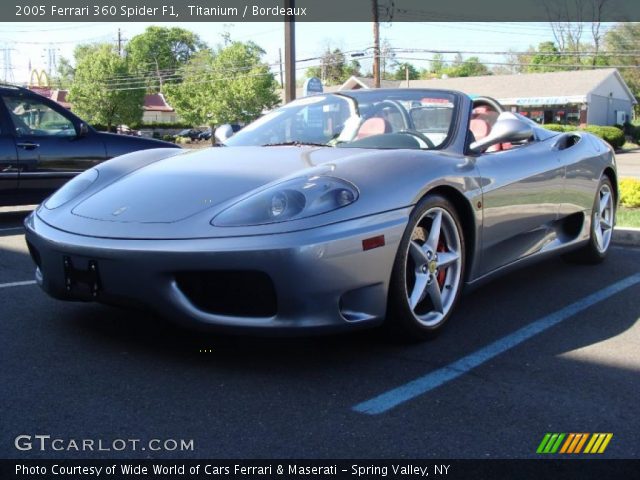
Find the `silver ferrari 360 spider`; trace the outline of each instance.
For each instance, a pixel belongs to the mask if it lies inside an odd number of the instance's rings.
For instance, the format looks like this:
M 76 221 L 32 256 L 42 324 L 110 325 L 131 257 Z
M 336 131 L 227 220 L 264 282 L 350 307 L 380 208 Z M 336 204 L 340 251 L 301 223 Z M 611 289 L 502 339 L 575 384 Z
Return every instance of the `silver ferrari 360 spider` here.
M 574 259 L 594 263 L 604 258 L 610 245 L 618 198 L 615 158 L 612 149 L 600 139 L 582 131 L 561 134 L 545 130 L 521 115 L 504 111 L 495 100 L 485 97 L 472 98 L 459 92 L 422 89 L 394 89 L 322 94 L 299 99 L 271 112 L 227 139 L 223 127 L 216 133 L 225 142 L 220 147 L 194 151 L 170 149 L 145 150 L 118 157 L 80 174 L 46 200 L 26 221 L 28 247 L 37 266 L 36 280 L 49 295 L 62 300 L 94 300 L 103 303 L 147 306 L 172 319 L 234 329 L 324 329 L 384 324 L 417 340 L 432 335 L 447 322 L 465 285 L 474 285 L 496 274 L 550 254 L 563 253 Z

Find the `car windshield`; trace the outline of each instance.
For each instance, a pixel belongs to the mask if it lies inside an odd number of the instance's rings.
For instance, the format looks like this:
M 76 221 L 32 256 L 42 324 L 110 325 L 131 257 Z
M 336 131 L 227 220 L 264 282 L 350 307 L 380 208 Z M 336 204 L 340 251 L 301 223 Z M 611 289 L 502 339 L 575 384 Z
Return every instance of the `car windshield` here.
M 364 148 L 411 148 L 434 149 L 443 147 L 449 139 L 457 98 L 453 93 L 431 90 L 403 89 L 399 90 L 379 90 L 353 91 L 310 96 L 289 103 L 267 114 L 251 124 L 225 142 L 227 146 L 311 145 Z

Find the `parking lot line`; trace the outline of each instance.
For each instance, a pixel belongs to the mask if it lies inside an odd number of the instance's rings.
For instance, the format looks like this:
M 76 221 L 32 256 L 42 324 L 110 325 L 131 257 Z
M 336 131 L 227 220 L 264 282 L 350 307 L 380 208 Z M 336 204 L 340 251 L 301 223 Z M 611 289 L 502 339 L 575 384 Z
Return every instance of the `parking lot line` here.
M 351 408 L 356 412 L 371 415 L 382 414 L 412 399 L 428 392 L 448 382 L 453 380 L 523 342 L 586 309 L 628 288 L 640 283 L 640 273 L 636 273 L 579 300 L 557 311 L 539 319 L 524 327 L 446 366 L 356 405 Z
M 12 282 L 8 283 L 0 284 L 0 288 L 6 288 L 22 286 L 37 284 L 35 280 L 30 280 L 32 281 L 28 281 Z

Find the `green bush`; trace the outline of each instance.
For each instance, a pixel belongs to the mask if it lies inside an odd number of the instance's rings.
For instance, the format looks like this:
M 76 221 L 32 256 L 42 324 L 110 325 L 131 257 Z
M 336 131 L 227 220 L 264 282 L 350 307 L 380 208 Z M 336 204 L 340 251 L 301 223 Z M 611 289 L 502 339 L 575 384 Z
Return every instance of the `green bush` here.
M 640 143 L 640 126 L 632 124 L 628 122 L 624 124 L 624 130 L 625 134 L 630 136 L 635 143 Z
M 162 140 L 169 142 L 175 142 L 176 138 L 175 136 L 171 135 L 163 135 L 162 138 Z
M 564 132 L 569 131 L 571 130 L 571 126 L 567 125 L 555 124 L 545 124 L 542 126 L 546 129 L 557 132 Z
M 616 127 L 610 126 L 587 125 L 579 129 L 596 135 L 601 138 L 611 145 L 614 148 L 621 148 L 625 142 L 625 135 L 622 129 Z M 544 124 L 543 127 L 549 130 L 557 132 L 568 132 L 577 130 L 578 128 L 572 125 L 550 124 Z M 633 127 L 637 129 L 633 139 L 640 138 L 640 127 Z
M 606 126 L 586 125 L 582 130 L 586 131 L 595 135 L 601 138 L 611 145 L 614 148 L 620 148 L 625 144 L 625 139 L 624 132 L 616 127 Z
M 622 180 L 619 182 L 620 194 L 620 200 L 621 204 L 627 207 L 640 207 L 640 182 L 639 180 L 627 178 Z
M 191 124 L 183 122 L 152 122 L 146 123 L 142 122 L 140 123 L 136 123 L 128 126 L 134 129 L 151 129 L 155 128 L 164 129 L 184 129 L 194 127 Z

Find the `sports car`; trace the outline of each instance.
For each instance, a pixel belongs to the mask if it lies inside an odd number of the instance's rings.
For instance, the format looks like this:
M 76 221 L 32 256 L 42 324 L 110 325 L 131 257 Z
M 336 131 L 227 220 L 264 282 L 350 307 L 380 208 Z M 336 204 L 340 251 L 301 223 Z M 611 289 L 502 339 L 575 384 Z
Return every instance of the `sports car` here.
M 62 300 L 90 300 L 112 304 L 147 306 L 176 321 L 235 330 L 304 331 L 385 325 L 402 336 L 420 340 L 436 334 L 450 318 L 465 286 L 477 285 L 495 275 L 555 253 L 590 264 L 600 262 L 609 250 L 618 199 L 616 166 L 612 147 L 585 131 L 562 133 L 548 131 L 487 97 L 472 98 L 460 92 L 423 89 L 379 89 L 315 95 L 294 101 L 263 116 L 218 146 L 196 151 L 157 149 L 126 154 L 99 165 L 72 179 L 25 219 L 27 244 L 36 266 L 36 280 L 47 294 Z

